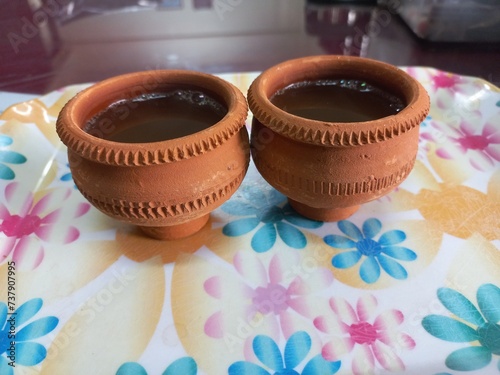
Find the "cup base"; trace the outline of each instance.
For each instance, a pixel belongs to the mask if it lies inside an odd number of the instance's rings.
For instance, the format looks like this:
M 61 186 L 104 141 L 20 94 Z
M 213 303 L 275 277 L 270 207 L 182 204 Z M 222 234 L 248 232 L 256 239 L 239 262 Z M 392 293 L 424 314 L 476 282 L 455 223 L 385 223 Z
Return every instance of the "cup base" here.
M 210 213 L 190 221 L 183 223 L 175 225 L 159 227 L 139 226 L 139 229 L 147 236 L 155 239 L 162 240 L 175 240 L 187 237 L 192 235 L 199 231 L 208 221 Z
M 288 200 L 293 209 L 303 216 L 314 220 L 328 222 L 333 222 L 343 220 L 349 217 L 353 214 L 359 209 L 360 205 L 352 206 L 348 207 L 327 209 L 329 208 L 319 208 L 311 207 L 302 203 L 296 201 L 289 198 Z

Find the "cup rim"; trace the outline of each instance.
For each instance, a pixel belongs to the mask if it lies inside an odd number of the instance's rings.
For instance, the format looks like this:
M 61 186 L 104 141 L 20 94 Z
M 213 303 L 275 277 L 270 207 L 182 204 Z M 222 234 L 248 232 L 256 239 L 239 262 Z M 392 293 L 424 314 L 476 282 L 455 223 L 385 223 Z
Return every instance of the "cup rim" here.
M 376 60 L 361 57 L 330 55 L 321 55 L 301 58 L 285 61 L 266 70 L 255 79 L 249 89 L 247 95 L 249 106 L 255 118 L 265 126 L 282 135 L 297 141 L 326 146 L 354 146 L 380 142 L 404 133 L 420 125 L 429 110 L 430 102 L 427 92 L 418 81 L 402 70 L 392 65 Z M 277 91 L 295 83 L 330 78 L 362 79 L 379 87 L 404 98 L 406 105 L 401 111 L 393 115 L 363 122 L 331 122 L 309 119 L 291 114 L 274 105 L 270 99 Z
M 232 84 L 218 77 L 205 73 L 187 70 L 150 70 L 116 76 L 99 82 L 80 92 L 63 107 L 56 122 L 56 130 L 62 142 L 72 151 L 84 158 L 105 164 L 123 166 L 158 165 L 183 160 L 198 156 L 219 147 L 235 135 L 244 126 L 248 111 L 247 101 L 241 91 Z M 96 113 L 118 100 L 140 96 L 129 94 L 161 92 L 161 86 L 183 85 L 214 94 L 228 110 L 220 121 L 200 131 L 181 137 L 153 142 L 141 143 L 132 143 L 116 142 L 93 136 L 82 129 L 89 117 L 87 113 Z M 94 97 L 104 100 L 95 101 Z

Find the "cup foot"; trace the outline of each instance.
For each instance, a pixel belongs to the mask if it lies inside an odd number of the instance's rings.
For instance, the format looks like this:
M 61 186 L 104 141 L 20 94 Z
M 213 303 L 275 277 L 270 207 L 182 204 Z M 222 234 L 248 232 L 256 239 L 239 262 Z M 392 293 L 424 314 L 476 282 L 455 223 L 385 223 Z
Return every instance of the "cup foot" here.
M 155 239 L 162 240 L 175 240 L 190 236 L 194 234 L 200 230 L 207 222 L 209 218 L 209 214 L 205 215 L 190 221 L 183 223 L 169 226 L 157 227 L 139 226 L 140 230 L 147 236 Z
M 289 198 L 288 200 L 293 209 L 303 216 L 307 217 L 307 218 L 319 221 L 332 222 L 343 220 L 349 217 L 353 214 L 359 209 L 359 205 L 347 207 L 330 209 L 323 208 L 319 208 L 311 207 L 302 203 L 296 201 Z

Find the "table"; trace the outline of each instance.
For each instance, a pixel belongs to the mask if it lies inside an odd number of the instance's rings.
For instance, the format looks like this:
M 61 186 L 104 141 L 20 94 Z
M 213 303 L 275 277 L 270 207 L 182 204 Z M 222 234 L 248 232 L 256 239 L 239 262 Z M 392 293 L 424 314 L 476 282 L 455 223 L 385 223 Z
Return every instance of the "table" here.
M 172 68 L 193 69 L 213 73 L 252 71 L 261 71 L 283 60 L 314 54 L 349 54 L 370 57 L 401 66 L 429 66 L 464 75 L 478 76 L 498 85 L 500 81 L 500 49 L 498 44 L 478 44 L 430 43 L 418 39 L 396 14 L 368 6 L 347 5 L 321 6 L 301 0 L 179 0 L 173 1 L 133 0 L 100 2 L 93 0 L 18 0 L 2 2 L 0 16 L 0 90 L 42 94 L 70 84 L 98 81 L 114 75 L 147 69 Z

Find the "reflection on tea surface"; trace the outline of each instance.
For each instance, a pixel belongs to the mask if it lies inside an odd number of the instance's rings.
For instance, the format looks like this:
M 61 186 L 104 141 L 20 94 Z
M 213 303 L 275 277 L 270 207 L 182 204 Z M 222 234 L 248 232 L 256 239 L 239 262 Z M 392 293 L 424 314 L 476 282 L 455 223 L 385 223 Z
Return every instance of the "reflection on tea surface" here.
M 309 119 L 330 122 L 360 122 L 373 120 L 396 114 L 405 107 L 404 102 L 399 98 L 375 86 L 363 81 L 348 79 L 305 81 L 287 86 L 273 95 L 271 101 L 274 105 L 291 114 Z
M 126 143 L 145 143 L 162 141 L 186 136 L 203 130 L 220 121 L 227 114 L 227 109 L 217 101 L 205 93 L 197 90 L 175 90 L 170 92 L 149 94 L 130 99 L 117 101 L 90 119 L 83 130 L 96 137 L 112 141 Z

